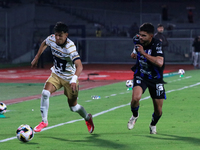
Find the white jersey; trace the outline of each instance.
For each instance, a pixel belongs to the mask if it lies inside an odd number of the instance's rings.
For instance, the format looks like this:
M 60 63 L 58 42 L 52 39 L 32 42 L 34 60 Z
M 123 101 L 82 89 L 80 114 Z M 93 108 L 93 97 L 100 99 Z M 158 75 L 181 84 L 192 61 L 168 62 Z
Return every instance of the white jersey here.
M 65 80 L 70 81 L 72 77 L 75 73 L 76 72 L 76 68 L 74 62 L 76 59 L 80 59 L 80 57 L 77 51 L 76 52 L 76 47 L 74 43 L 68 37 L 67 40 L 67 44 L 63 47 L 60 46 L 56 44 L 56 42 L 55 35 L 53 34 L 49 36 L 45 39 L 46 44 L 51 47 L 52 54 L 53 56 L 54 65 L 55 66 L 51 67 L 52 73 L 54 73 L 60 77 Z

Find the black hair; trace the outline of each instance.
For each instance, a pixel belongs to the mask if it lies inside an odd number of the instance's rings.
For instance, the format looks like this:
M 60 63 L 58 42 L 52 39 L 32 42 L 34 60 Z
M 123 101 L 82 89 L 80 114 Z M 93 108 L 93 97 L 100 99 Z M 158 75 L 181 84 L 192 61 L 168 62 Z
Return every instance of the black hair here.
M 68 26 L 62 22 L 57 22 L 55 26 L 54 27 L 54 32 L 55 32 L 62 33 L 60 32 L 68 33 Z
M 148 33 L 154 34 L 154 26 L 150 23 L 145 23 L 140 26 L 140 31 L 144 31 Z
M 157 27 L 165 27 L 161 24 L 158 24 Z

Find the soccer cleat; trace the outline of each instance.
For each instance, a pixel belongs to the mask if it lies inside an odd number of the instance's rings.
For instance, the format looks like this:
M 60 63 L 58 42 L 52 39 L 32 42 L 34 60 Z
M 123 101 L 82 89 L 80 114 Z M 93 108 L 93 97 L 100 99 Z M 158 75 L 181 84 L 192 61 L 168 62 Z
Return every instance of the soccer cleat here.
M 132 115 L 127 125 L 127 126 L 129 130 L 133 129 L 136 122 L 139 116 L 139 115 L 136 117 L 135 117 Z
M 44 128 L 48 126 L 48 121 L 47 123 L 41 122 L 40 123 L 40 124 L 35 127 L 34 130 L 35 132 L 39 132 Z
M 156 126 L 149 125 L 151 126 L 149 126 L 150 130 L 150 134 L 157 134 L 156 130 Z
M 94 126 L 92 118 L 92 115 L 90 114 L 87 115 L 91 118 L 87 121 L 84 122 L 86 123 L 88 130 L 88 132 L 91 133 L 94 131 Z

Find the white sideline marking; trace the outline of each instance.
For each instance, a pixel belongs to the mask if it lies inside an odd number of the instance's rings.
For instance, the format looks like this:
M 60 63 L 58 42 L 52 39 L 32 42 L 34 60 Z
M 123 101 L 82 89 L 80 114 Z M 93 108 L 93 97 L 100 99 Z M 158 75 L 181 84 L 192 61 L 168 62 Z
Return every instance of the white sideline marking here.
M 177 81 L 181 81 L 182 80 L 191 78 L 193 76 L 188 76 L 180 79 L 169 81 L 168 83 L 176 82 Z
M 127 104 L 126 104 L 114 107 L 104 111 L 98 113 L 93 115 L 93 117 L 95 117 L 106 113 L 117 109 L 123 107 L 130 105 L 130 103 L 129 103 Z M 75 122 L 85 120 L 83 119 L 76 119 L 78 120 L 74 120 L 63 123 L 58 124 L 53 126 L 47 127 L 41 130 L 43 131 L 40 132 L 47 130 L 57 127 L 67 124 L 73 123 Z M 200 85 L 200 82 L 197 83 L 192 85 L 186 86 L 183 87 L 178 89 L 168 91 L 165 93 L 170 93 L 176 91 L 178 91 L 189 88 Z M 16 136 L 14 137 L 9 138 L 1 140 L 0 139 L 0 143 L 9 141 L 17 138 Z M 150 98 L 150 96 L 148 96 L 143 98 L 139 101 L 145 100 Z

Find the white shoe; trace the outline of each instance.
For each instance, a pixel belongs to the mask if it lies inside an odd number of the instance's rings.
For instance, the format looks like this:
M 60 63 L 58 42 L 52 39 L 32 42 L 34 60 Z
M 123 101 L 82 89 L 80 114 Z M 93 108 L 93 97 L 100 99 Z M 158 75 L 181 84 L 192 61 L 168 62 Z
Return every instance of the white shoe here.
M 132 115 L 127 125 L 127 126 L 129 130 L 133 129 L 136 122 L 139 116 L 139 115 L 136 117 L 135 117 Z
M 150 134 L 157 134 L 156 130 L 156 126 L 149 125 L 151 126 L 149 126 L 150 130 Z

